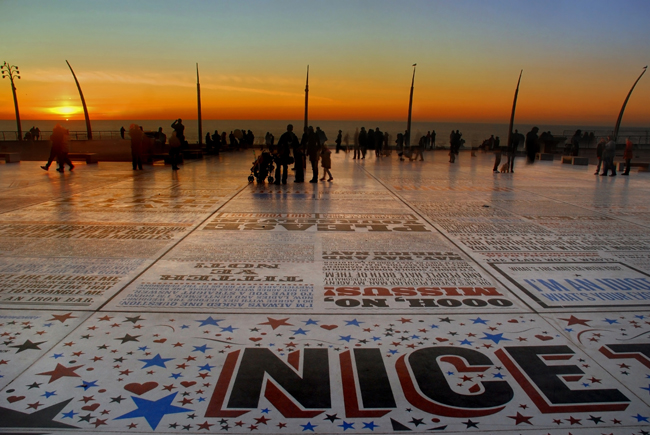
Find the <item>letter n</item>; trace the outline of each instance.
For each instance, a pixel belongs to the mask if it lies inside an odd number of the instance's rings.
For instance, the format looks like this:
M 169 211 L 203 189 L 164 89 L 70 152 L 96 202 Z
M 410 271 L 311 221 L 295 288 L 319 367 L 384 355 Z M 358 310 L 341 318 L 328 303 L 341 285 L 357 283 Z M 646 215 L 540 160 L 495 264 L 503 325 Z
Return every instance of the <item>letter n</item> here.
M 342 384 L 346 417 L 351 418 L 371 417 L 378 418 L 390 412 L 390 408 L 397 408 L 380 349 L 354 349 L 354 355 L 355 363 L 353 368 L 352 356 L 350 351 L 342 352 L 339 356 L 341 368 Z M 359 409 L 360 398 L 364 409 Z
M 328 354 L 326 349 L 305 349 L 301 369 L 300 351 L 289 353 L 287 364 L 268 349 L 246 348 L 243 353 L 227 403 L 228 409 L 222 409 L 240 351 L 233 352 L 228 356 L 207 410 L 205 417 L 238 416 L 258 407 L 259 400 L 264 390 L 264 395 L 280 412 L 285 418 L 310 418 L 320 414 L 331 407 L 331 398 Z

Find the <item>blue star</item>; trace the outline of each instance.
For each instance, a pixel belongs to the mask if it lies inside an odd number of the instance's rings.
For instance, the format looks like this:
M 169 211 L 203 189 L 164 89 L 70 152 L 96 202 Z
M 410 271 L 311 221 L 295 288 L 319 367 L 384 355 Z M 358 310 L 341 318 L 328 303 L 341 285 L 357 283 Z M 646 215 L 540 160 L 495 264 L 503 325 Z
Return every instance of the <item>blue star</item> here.
M 221 332 L 235 332 L 233 331 L 240 328 L 233 328 L 232 326 L 228 326 L 226 327 L 221 327 Z
M 373 336 L 372 339 L 374 341 L 378 341 L 382 339 L 379 337 Z
M 314 320 L 310 319 L 306 321 L 303 321 L 304 324 L 305 322 L 305 326 L 312 325 L 318 325 L 318 322 L 320 321 L 316 321 Z
M 640 388 L 646 390 L 650 392 L 650 385 L 649 383 L 648 387 L 642 387 Z
M 266 414 L 267 414 L 271 411 L 267 408 L 262 409 L 260 412 Z
M 78 414 L 80 414 L 73 411 L 75 410 L 72 410 L 68 413 L 62 413 L 63 417 L 61 418 L 74 418 L 74 415 Z
M 62 354 L 54 354 L 51 356 L 52 358 L 57 359 L 64 356 L 64 354 L 60 353 Z
M 415 340 L 419 339 L 420 337 L 417 335 L 412 335 L 411 338 Z
M 194 348 L 195 349 L 191 352 L 195 352 L 198 351 L 203 353 L 207 352 L 205 351 L 213 348 L 211 348 L 207 347 L 207 344 L 205 344 L 201 346 L 193 346 Z
M 205 401 L 205 398 L 201 397 L 198 397 L 198 402 L 201 402 Z
M 181 373 L 172 373 L 170 377 L 171 378 L 178 379 L 179 377 L 183 377 Z
M 343 320 L 346 322 L 346 326 L 354 325 L 355 326 L 361 326 L 359 325 L 366 322 L 359 322 L 358 320 L 354 319 L 349 321 L 347 320 Z
M 431 327 L 429 328 L 436 329 L 440 327 L 437 325 L 433 324 L 429 326 Z
M 493 376 L 494 378 L 503 379 L 504 375 L 501 373 L 497 373 L 493 374 Z
M 474 322 L 472 323 L 475 324 L 479 323 L 481 324 L 485 324 L 490 321 L 489 320 L 485 320 L 480 318 L 480 317 L 475 318 L 477 319 L 469 319 Z
M 205 370 L 207 371 L 211 371 L 211 368 L 217 367 L 215 366 L 210 366 L 209 363 L 207 363 L 203 366 L 199 366 L 199 371 Z
M 364 426 L 363 429 L 369 429 L 372 431 L 374 431 L 374 428 L 378 427 L 380 427 L 373 422 L 375 421 L 372 421 L 368 423 L 364 422 L 363 423 Z
M 486 340 L 492 340 L 495 344 L 499 344 L 500 341 L 510 341 L 512 340 L 503 337 L 503 333 L 495 334 L 484 333 L 485 337 L 480 338 Z
M 190 327 L 187 325 L 181 325 L 181 329 L 186 329 Z
M 347 335 L 349 336 L 340 336 L 339 340 L 343 340 L 347 342 L 350 342 L 352 339 L 351 335 Z
M 296 330 L 292 330 L 292 333 L 295 335 L 306 335 L 307 332 L 309 332 L 309 330 L 304 330 L 301 328 L 300 328 Z
M 591 386 L 587 383 L 583 383 L 581 384 L 585 387 L 589 387 Z
M 145 352 L 149 349 L 148 346 L 144 346 L 142 347 L 138 347 L 138 350 Z
M 644 315 L 635 315 L 635 318 L 642 319 L 646 318 L 645 317 Z
M 300 425 L 303 427 L 303 431 L 309 430 L 313 432 L 314 432 L 314 428 L 318 426 L 317 425 L 313 425 L 309 422 L 305 425 Z
M 82 380 L 82 385 L 75 387 L 78 388 L 83 388 L 85 392 L 88 388 L 94 387 L 98 387 L 98 385 L 96 383 L 99 381 L 97 380 L 91 382 L 87 382 Z
M 453 376 L 455 373 L 456 372 L 448 371 L 447 374 L 449 376 Z
M 463 340 L 458 343 L 461 345 L 470 345 L 471 347 L 472 343 L 472 342 L 466 339 Z
M 202 320 L 198 320 L 195 322 L 200 322 L 199 328 L 207 325 L 211 325 L 220 326 L 217 324 L 225 319 L 221 319 L 215 320 L 210 316 L 206 319 Z
M 397 350 L 389 350 L 388 352 L 393 355 L 399 353 Z
M 56 395 L 56 391 L 51 392 L 45 391 L 46 392 L 42 395 L 40 395 L 45 397 L 46 398 L 50 398 L 48 397 L 54 396 Z
M 637 413 L 637 415 L 636 416 L 632 416 L 632 418 L 636 418 L 637 420 L 637 422 L 642 422 L 640 421 L 648 422 L 648 418 L 650 417 L 644 417 Z
M 52 323 L 47 323 L 42 326 L 46 327 L 50 327 L 54 324 Z
M 348 429 L 354 429 L 354 423 L 348 423 L 344 421 L 343 422 L 340 426 L 339 424 L 338 427 L 342 427 L 345 432 Z
M 565 331 L 569 332 L 573 332 L 573 329 L 571 328 L 565 328 Z
M 162 358 L 159 353 L 156 356 L 150 359 L 139 359 L 139 361 L 147 363 L 142 367 L 142 369 L 153 366 L 160 366 L 158 367 L 166 368 L 166 367 L 165 363 L 174 359 L 175 358 Z
M 611 325 L 612 324 L 618 323 L 619 322 L 615 319 L 611 319 L 605 318 L 605 320 L 603 320 Z
M 165 415 L 185 412 L 194 410 L 179 407 L 171 405 L 177 393 L 173 393 L 156 401 L 150 401 L 142 398 L 131 396 L 132 399 L 137 407 L 138 408 L 121 416 L 114 419 L 127 419 L 140 417 L 144 417 L 154 431 L 162 419 Z

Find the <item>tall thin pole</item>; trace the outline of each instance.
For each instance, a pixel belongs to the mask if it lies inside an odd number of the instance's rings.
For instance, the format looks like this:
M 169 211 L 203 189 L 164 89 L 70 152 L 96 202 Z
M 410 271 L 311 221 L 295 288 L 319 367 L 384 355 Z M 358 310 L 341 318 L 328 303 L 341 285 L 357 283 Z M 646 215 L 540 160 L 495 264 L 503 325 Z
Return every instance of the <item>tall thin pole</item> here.
M 631 94 L 635 87 L 638 82 L 647 70 L 647 66 L 645 66 L 641 74 L 634 83 L 627 96 L 624 102 L 618 117 L 615 127 L 613 136 L 613 140 L 616 141 L 618 136 L 619 129 L 626 106 Z
M 510 147 L 512 143 L 513 127 L 517 101 L 519 89 L 520 82 L 523 71 L 523 68 L 520 72 L 520 74 L 515 92 L 513 102 L 510 120 L 509 126 L 508 137 L 507 145 Z
M 199 142 L 199 146 L 202 146 L 203 141 L 202 134 L 202 126 L 201 103 L 200 88 L 198 62 L 196 65 L 197 81 L 197 96 L 198 118 L 198 122 Z
M 305 92 L 305 101 L 304 122 L 304 130 L 305 132 L 308 127 L 308 97 L 309 87 L 308 83 L 309 75 L 309 64 L 307 67 L 306 85 Z
M 11 84 L 14 102 L 17 127 L 18 135 L 18 141 L 22 141 L 22 131 L 18 105 L 16 92 L 16 88 L 14 82 L 14 77 L 20 79 L 19 71 L 17 66 L 11 65 L 5 61 L 3 65 L 0 68 L 2 71 L 2 78 L 9 77 Z
M 413 72 L 412 83 L 410 91 L 409 109 L 408 112 L 407 131 L 406 146 L 410 148 L 411 130 L 412 107 L 413 100 L 414 84 L 415 71 L 417 69 L 415 68 L 417 64 L 413 64 Z
M 92 140 L 92 131 L 88 112 L 87 107 L 84 96 L 79 83 L 75 74 L 71 66 L 67 60 L 66 61 L 71 71 L 77 86 L 80 96 L 85 116 L 86 125 L 87 131 L 87 136 L 88 140 Z

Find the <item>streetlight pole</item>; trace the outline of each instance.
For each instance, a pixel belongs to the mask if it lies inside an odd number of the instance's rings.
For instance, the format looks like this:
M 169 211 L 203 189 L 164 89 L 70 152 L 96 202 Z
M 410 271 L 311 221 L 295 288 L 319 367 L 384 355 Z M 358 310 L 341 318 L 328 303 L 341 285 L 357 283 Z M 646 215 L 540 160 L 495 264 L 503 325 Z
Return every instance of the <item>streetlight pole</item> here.
M 406 143 L 404 144 L 408 147 L 410 147 L 411 131 L 411 126 L 412 106 L 413 100 L 414 84 L 415 70 L 417 64 L 413 64 L 413 71 L 412 84 L 410 90 L 410 94 L 408 114 L 407 127 L 407 138 L 405 138 Z
M 20 118 L 18 105 L 16 93 L 16 88 L 14 84 L 14 78 L 20 79 L 20 73 L 17 66 L 8 64 L 5 60 L 4 65 L 0 66 L 0 70 L 2 73 L 2 78 L 9 77 L 13 94 L 17 126 L 18 136 L 18 140 L 22 142 L 22 131 Z

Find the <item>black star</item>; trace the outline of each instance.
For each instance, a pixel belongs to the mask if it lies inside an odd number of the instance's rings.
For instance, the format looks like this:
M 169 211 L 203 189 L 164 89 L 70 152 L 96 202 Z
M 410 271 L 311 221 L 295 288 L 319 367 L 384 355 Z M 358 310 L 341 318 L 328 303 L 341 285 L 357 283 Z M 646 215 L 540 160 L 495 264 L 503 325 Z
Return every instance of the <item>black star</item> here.
M 189 414 L 188 413 L 187 418 L 192 419 L 194 419 L 196 416 L 194 413 L 193 414 Z
M 444 322 L 451 323 L 453 320 L 448 317 L 444 317 L 446 318 L 440 318 L 440 322 Z
M 331 420 L 329 421 L 334 422 L 339 419 L 341 419 L 337 417 L 337 414 L 332 415 L 326 414 L 328 416 L 323 420 Z
M 82 338 L 80 339 L 88 339 L 92 336 L 90 335 L 85 335 L 80 337 Z
M 222 426 L 221 425 L 221 430 L 226 430 L 227 432 L 230 427 L 230 426 L 226 424 Z
M 107 349 L 108 347 L 108 346 L 104 344 L 105 345 L 98 346 L 98 349 Z
M 90 420 L 95 417 L 93 417 L 89 412 L 89 414 L 85 416 L 81 416 L 78 418 L 80 418 L 79 422 L 84 421 L 89 422 L 90 424 Z
M 250 331 L 253 332 L 257 332 L 260 330 L 257 328 L 251 328 Z
M 2 427 L 9 428 L 76 428 L 75 426 L 53 421 L 68 404 L 72 399 L 67 400 L 29 414 L 0 407 L 0 415 L 2 415 L 2 419 L 1 423 Z
M 33 343 L 29 340 L 26 340 L 22 345 L 10 346 L 10 347 L 14 348 L 18 348 L 18 351 L 15 353 L 19 353 L 25 350 L 31 349 L 38 350 L 42 350 L 37 346 L 43 343 L 45 343 L 45 341 L 41 342 Z
M 136 336 L 130 336 L 129 334 L 125 334 L 125 336 L 121 338 L 117 338 L 114 340 L 122 340 L 120 344 L 124 344 L 126 342 L 133 341 L 138 342 L 137 338 L 141 336 L 140 335 Z
M 176 422 L 172 424 L 169 424 L 169 428 L 174 428 L 174 429 L 178 427 L 178 425 Z
M 425 425 L 425 423 L 423 423 L 423 417 L 422 419 L 418 419 L 412 418 L 412 419 L 409 423 L 413 424 L 417 427 L 421 424 Z
M 38 383 L 34 382 L 33 384 L 29 385 L 26 386 L 30 387 L 28 389 L 36 388 L 40 388 L 40 385 L 43 383 Z
M 114 362 L 117 362 L 122 363 L 124 360 L 124 358 L 122 357 L 118 358 L 114 358 Z
M 121 394 L 120 396 L 113 398 L 111 398 L 111 402 L 110 403 L 116 402 L 117 403 L 121 403 L 122 400 L 126 400 L 126 399 L 121 397 Z
M 469 419 L 465 422 L 461 422 L 466 425 L 466 429 L 467 428 L 473 427 L 478 428 L 478 426 L 479 422 L 474 422 L 470 420 L 472 419 Z
M 189 423 L 188 425 L 184 425 L 183 428 L 183 430 L 187 430 L 189 431 L 192 426 Z
M 219 420 L 219 424 L 222 425 L 224 425 L 228 423 L 228 420 L 226 419 L 221 418 L 223 419 Z
M 131 322 L 135 324 L 136 323 L 141 320 L 145 320 L 140 318 L 140 315 L 139 315 L 135 317 L 126 317 L 126 320 L 122 322 L 124 323 L 127 322 Z
M 603 422 L 604 423 L 601 418 L 602 417 L 595 417 L 591 415 L 590 414 L 590 418 L 587 420 L 590 420 L 597 424 L 601 422 Z

